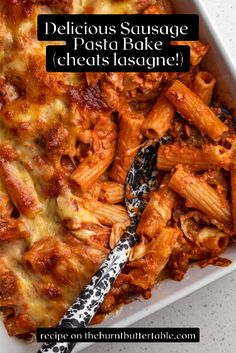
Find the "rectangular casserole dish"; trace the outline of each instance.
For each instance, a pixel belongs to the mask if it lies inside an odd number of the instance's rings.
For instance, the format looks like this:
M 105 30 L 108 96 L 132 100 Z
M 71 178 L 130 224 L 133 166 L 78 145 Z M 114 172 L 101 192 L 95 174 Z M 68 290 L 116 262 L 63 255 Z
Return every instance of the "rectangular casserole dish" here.
M 126 306 L 120 311 L 118 315 L 113 314 L 99 326 L 114 327 L 123 327 L 128 326 L 178 300 L 208 284 L 220 278 L 236 269 L 236 247 L 232 246 L 221 255 L 232 260 L 231 266 L 227 267 L 219 267 L 209 266 L 204 269 L 200 269 L 195 265 L 190 268 L 182 282 L 176 282 L 170 279 L 166 279 L 156 286 L 152 291 L 152 298 L 149 300 L 138 300 Z M 197 13 L 200 17 L 200 39 L 210 45 L 210 49 L 202 65 L 205 69 L 209 69 L 217 78 L 217 89 L 220 100 L 224 101 L 229 109 L 236 109 L 236 105 L 233 94 L 236 90 L 236 73 L 235 66 L 225 48 L 223 43 L 206 11 L 205 7 L 204 0 L 173 0 L 177 13 Z M 12 353 L 35 353 L 41 345 L 35 343 L 31 344 L 24 343 L 17 339 L 8 336 L 2 322 L 0 322 L 0 338 L 2 351 L 9 351 Z M 76 353 L 91 345 L 91 343 L 78 344 L 74 349 L 72 353 Z

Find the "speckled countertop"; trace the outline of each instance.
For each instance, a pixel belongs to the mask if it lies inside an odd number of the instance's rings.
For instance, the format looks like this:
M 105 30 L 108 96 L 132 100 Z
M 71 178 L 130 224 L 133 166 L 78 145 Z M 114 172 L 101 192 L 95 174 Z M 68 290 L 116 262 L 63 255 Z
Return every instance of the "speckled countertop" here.
M 152 353 L 156 352 L 165 353 L 232 353 L 236 352 L 236 271 L 231 274 L 198 291 L 136 323 L 134 327 L 179 327 L 184 326 L 195 327 L 199 327 L 201 331 L 201 343 L 181 343 L 177 344 L 167 343 L 152 343 L 148 344 L 144 343 L 101 343 L 83 350 L 83 353 L 90 353 L 94 352 L 99 353 Z M 235 35 L 236 27 L 236 0 L 205 0 L 209 13 L 217 27 L 231 55 L 236 59 L 236 39 Z

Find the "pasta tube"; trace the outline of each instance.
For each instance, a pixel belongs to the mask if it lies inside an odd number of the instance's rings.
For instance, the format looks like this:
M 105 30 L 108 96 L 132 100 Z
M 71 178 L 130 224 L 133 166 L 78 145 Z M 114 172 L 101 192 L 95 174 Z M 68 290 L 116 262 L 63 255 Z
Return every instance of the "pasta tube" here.
M 206 105 L 210 105 L 210 104 L 212 100 L 213 92 L 215 87 L 216 81 L 215 77 L 210 73 L 205 71 L 200 71 L 195 77 L 193 84 L 192 90 L 199 96 Z
M 199 41 L 173 41 L 172 40 L 171 45 L 186 45 L 190 46 L 190 62 L 192 66 L 196 66 L 197 65 L 201 62 L 203 58 L 206 54 L 208 50 L 208 45 L 203 43 Z
M 228 128 L 214 113 L 199 97 L 182 83 L 177 79 L 172 85 L 166 92 L 166 97 L 173 103 L 177 110 L 189 123 L 194 125 L 200 130 L 202 134 L 205 134 L 212 138 L 215 141 L 219 141 L 221 137 L 224 132 L 228 131 Z
M 176 199 L 176 193 L 167 186 L 165 186 L 160 188 L 159 192 L 154 192 L 151 197 L 142 215 L 137 229 L 137 233 L 146 235 L 152 238 L 157 236 L 158 233 L 164 228 L 171 217 L 172 209 L 175 203 Z
M 120 203 L 124 201 L 124 186 L 121 184 L 114 182 L 110 181 L 106 181 L 101 184 L 101 189 L 99 199 L 104 202 L 109 202 L 107 203 L 113 204 Z
M 158 98 L 155 104 L 145 120 L 142 126 L 142 131 L 144 135 L 145 136 L 151 139 L 155 139 L 163 137 L 170 127 L 171 121 L 173 120 L 175 113 L 175 109 L 168 99 L 166 98 L 164 94 L 161 94 Z
M 8 162 L 7 160 L 0 158 L 0 177 L 4 185 L 14 204 L 19 211 L 24 215 L 31 218 L 35 217 L 41 209 L 41 206 L 35 189 L 32 181 L 29 175 L 26 170 L 18 165 L 17 167 L 14 162 Z
M 115 142 L 111 142 L 109 148 L 95 153 L 89 156 L 82 162 L 79 165 L 76 169 L 71 175 L 70 179 L 78 185 L 81 189 L 84 192 L 89 190 L 97 180 L 105 171 L 109 166 L 112 163 L 115 151 Z
M 213 219 L 215 219 L 223 223 L 229 223 L 231 220 L 231 214 L 229 206 L 225 199 L 219 195 L 216 191 L 203 180 L 196 177 L 188 171 L 180 167 L 179 167 L 174 174 L 171 179 L 169 183 L 169 187 L 170 187 L 184 198 L 187 200 L 188 204 L 197 209 L 201 211 Z
M 210 226 L 202 226 L 206 221 L 206 219 L 204 223 L 204 216 L 198 211 L 192 211 L 185 214 L 180 217 L 181 229 L 185 237 L 191 241 L 191 257 L 196 259 L 203 258 L 210 255 L 213 256 L 223 251 L 227 246 L 229 242 L 229 235 L 220 230 L 216 227 Z M 195 243 L 199 249 L 195 252 L 192 243 Z
M 229 170 L 230 166 L 231 156 L 231 151 L 219 145 L 207 144 L 204 145 L 200 148 L 181 143 L 176 143 L 169 145 L 161 145 L 158 151 L 157 162 L 157 169 L 162 170 L 169 171 L 178 164 L 188 165 L 189 169 L 195 171 L 199 171 L 203 170 L 224 168 L 225 170 Z
M 114 180 L 121 184 L 125 182 L 125 179 L 137 151 L 136 149 L 142 141 L 141 127 L 145 118 L 134 118 L 130 112 L 126 112 L 122 115 L 119 128 L 118 143 L 112 168 L 109 175 Z
M 57 199 L 57 211 L 60 218 L 65 221 L 69 224 L 69 228 L 73 229 L 77 229 L 85 224 L 99 224 L 111 226 L 115 223 L 123 224 L 127 222 L 129 223 L 129 217 L 126 210 L 124 206 L 118 205 L 114 205 L 103 203 L 94 199 L 83 198 L 79 196 L 75 196 L 68 188 L 63 188 L 61 193 Z
M 85 200 L 81 200 L 81 204 L 85 205 L 85 206 L 88 210 L 93 212 L 94 216 L 97 218 L 100 223 L 104 225 L 111 226 L 115 223 L 119 223 L 121 224 L 129 222 L 129 217 L 126 210 L 124 206 L 119 205 L 115 205 L 104 203 L 98 201 L 92 200 L 93 201 Z
M 145 246 L 144 242 L 138 245 L 137 252 L 140 253 L 142 252 L 141 246 L 145 249 L 145 256 L 142 258 L 129 263 L 130 273 L 129 271 L 128 277 L 131 283 L 145 289 L 152 287 L 156 282 L 160 273 L 163 269 L 168 261 L 171 254 L 176 243 L 178 237 L 180 233 L 177 228 L 164 228 L 161 232 L 157 238 L 152 239 L 151 243 Z M 135 252 L 134 249 L 133 256 Z
M 204 227 L 198 234 L 196 238 L 196 243 L 203 251 L 210 252 L 211 256 L 213 256 L 220 253 L 225 250 L 229 242 L 229 235 L 228 235 L 215 227 L 214 228 L 208 227 Z

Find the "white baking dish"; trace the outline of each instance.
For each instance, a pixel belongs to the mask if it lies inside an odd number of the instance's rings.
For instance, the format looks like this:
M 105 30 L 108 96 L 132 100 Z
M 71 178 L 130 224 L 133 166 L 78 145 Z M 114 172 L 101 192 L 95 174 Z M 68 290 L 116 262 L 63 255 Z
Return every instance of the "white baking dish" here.
M 100 326 L 113 327 L 123 327 L 131 325 L 135 322 L 191 293 L 231 272 L 236 269 L 236 248 L 235 246 L 228 249 L 223 255 L 233 261 L 231 266 L 224 268 L 209 266 L 205 269 L 201 269 L 197 266 L 193 266 L 187 273 L 184 280 L 180 282 L 176 282 L 168 279 L 161 282 L 152 292 L 152 298 L 149 300 L 138 300 L 129 305 L 126 305 L 118 315 L 113 315 Z M 179 13 L 198 13 L 201 19 L 200 30 L 200 38 L 210 44 L 210 50 L 203 64 L 205 68 L 207 68 L 217 76 L 218 87 L 217 88 L 223 101 L 226 101 L 229 108 L 236 108 L 236 104 L 233 95 L 236 90 L 236 69 L 212 23 L 207 14 L 205 9 L 204 0 L 174 0 L 175 6 Z M 22 343 L 17 339 L 8 337 L 5 329 L 0 322 L 0 343 L 2 352 L 21 353 L 35 353 L 39 347 L 39 344 L 26 344 Z M 77 353 L 84 348 L 90 345 L 89 343 L 79 344 L 74 348 L 73 353 Z

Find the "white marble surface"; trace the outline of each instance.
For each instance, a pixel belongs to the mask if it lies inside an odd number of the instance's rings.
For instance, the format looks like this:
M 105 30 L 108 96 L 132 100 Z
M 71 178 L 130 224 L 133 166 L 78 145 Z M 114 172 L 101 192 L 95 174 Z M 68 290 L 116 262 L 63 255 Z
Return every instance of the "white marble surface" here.
M 83 350 L 83 353 L 91 353 L 95 351 L 97 353 L 144 353 L 152 353 L 156 352 L 167 353 L 232 353 L 236 351 L 236 271 L 225 277 L 181 300 L 167 307 L 140 321 L 133 326 L 138 327 L 199 327 L 201 331 L 201 343 L 184 343 L 174 344 L 170 343 L 160 344 L 152 343 L 148 344 L 144 343 L 101 343 Z M 236 0 L 204 0 L 207 6 L 209 13 L 223 38 L 230 53 L 236 61 Z

